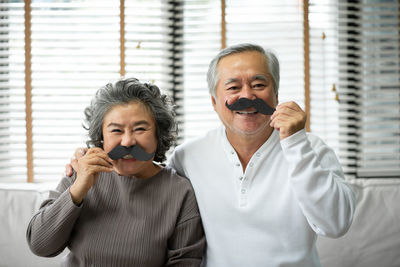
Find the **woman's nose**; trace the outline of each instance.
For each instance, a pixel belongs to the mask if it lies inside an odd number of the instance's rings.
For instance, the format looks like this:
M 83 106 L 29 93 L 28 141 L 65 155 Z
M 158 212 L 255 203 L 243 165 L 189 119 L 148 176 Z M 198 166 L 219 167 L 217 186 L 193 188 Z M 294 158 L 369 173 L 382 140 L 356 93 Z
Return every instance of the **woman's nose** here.
M 122 137 L 121 142 L 121 146 L 125 146 L 128 147 L 132 146 L 136 144 L 136 141 L 133 135 L 129 133 L 125 133 Z

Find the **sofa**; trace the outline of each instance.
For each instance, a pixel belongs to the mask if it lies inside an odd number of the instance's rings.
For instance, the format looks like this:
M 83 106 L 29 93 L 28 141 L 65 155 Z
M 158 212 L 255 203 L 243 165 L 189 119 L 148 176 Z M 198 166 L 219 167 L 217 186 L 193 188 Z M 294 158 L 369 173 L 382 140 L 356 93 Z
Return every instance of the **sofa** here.
M 400 179 L 356 179 L 350 181 L 357 196 L 357 206 L 352 226 L 342 238 L 334 239 L 319 237 L 317 241 L 317 245 L 323 267 L 400 267 Z M 16 184 L 8 183 L 0 183 L 0 267 L 35 267 L 60 266 L 61 258 L 68 253 L 67 249 L 61 254 L 53 258 L 44 258 L 38 257 L 31 253 L 27 244 L 25 236 L 26 229 L 30 219 L 41 203 L 48 195 L 50 189 L 55 188 L 56 184 L 52 183 L 29 184 L 25 183 Z
M 356 194 L 357 204 L 355 214 L 352 225 L 348 232 L 343 236 L 337 239 L 332 239 L 323 237 L 319 237 L 317 241 L 317 245 L 321 261 L 323 267 L 400 267 L 400 179 L 355 179 L 350 182 Z
M 26 232 L 27 226 L 32 216 L 38 209 L 42 201 L 48 197 L 49 190 L 55 188 L 57 184 L 49 183 L 34 184 L 22 183 L 13 184 L 9 183 L 0 184 L 0 237 L 0 267 L 49 267 L 60 266 L 61 258 L 67 253 L 67 249 L 61 254 L 52 258 L 44 258 L 34 255 L 30 250 L 26 241 Z

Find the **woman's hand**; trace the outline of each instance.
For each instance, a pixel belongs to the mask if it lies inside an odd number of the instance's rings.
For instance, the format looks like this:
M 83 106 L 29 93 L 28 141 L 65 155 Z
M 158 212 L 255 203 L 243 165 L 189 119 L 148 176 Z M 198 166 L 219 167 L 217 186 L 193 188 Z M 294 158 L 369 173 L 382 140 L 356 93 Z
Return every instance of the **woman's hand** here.
M 70 188 L 71 197 L 73 201 L 76 205 L 79 205 L 89 190 L 95 183 L 99 175 L 99 172 L 111 172 L 113 169 L 112 165 L 112 161 L 104 151 L 100 148 L 90 148 L 84 155 L 79 157 L 75 159 L 77 164 L 77 177 L 74 183 Z M 73 160 L 71 160 L 71 164 L 73 164 Z

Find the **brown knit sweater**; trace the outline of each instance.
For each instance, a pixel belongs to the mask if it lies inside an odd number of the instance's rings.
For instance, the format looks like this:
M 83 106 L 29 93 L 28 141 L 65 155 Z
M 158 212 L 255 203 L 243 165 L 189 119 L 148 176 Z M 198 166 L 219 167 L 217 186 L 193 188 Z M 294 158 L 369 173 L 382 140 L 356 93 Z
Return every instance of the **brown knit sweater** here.
M 143 179 L 121 176 L 115 173 L 101 173 L 96 183 L 89 191 L 80 206 L 73 205 L 69 191 L 69 187 L 75 182 L 76 176 L 63 178 L 56 190 L 50 192 L 50 197 L 42 203 L 40 210 L 32 218 L 27 230 L 27 241 L 32 251 L 38 255 L 48 257 L 54 256 L 60 253 L 68 246 L 70 252 L 64 260 L 63 266 L 138 266 L 142 267 L 163 266 L 199 266 L 205 247 L 205 238 L 194 192 L 188 179 L 178 176 L 174 170 L 169 168 L 165 168 L 151 178 Z

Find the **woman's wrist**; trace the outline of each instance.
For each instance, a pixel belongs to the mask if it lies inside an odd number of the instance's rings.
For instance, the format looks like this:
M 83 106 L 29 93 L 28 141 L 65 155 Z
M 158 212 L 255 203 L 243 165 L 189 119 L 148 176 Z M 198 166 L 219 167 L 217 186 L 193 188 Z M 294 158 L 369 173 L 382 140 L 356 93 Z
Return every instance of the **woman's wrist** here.
M 76 206 L 80 206 L 80 205 L 82 202 L 85 194 L 83 194 L 83 192 L 76 187 L 78 186 L 74 183 L 70 188 L 69 190 L 70 192 L 71 198 L 73 202 Z

